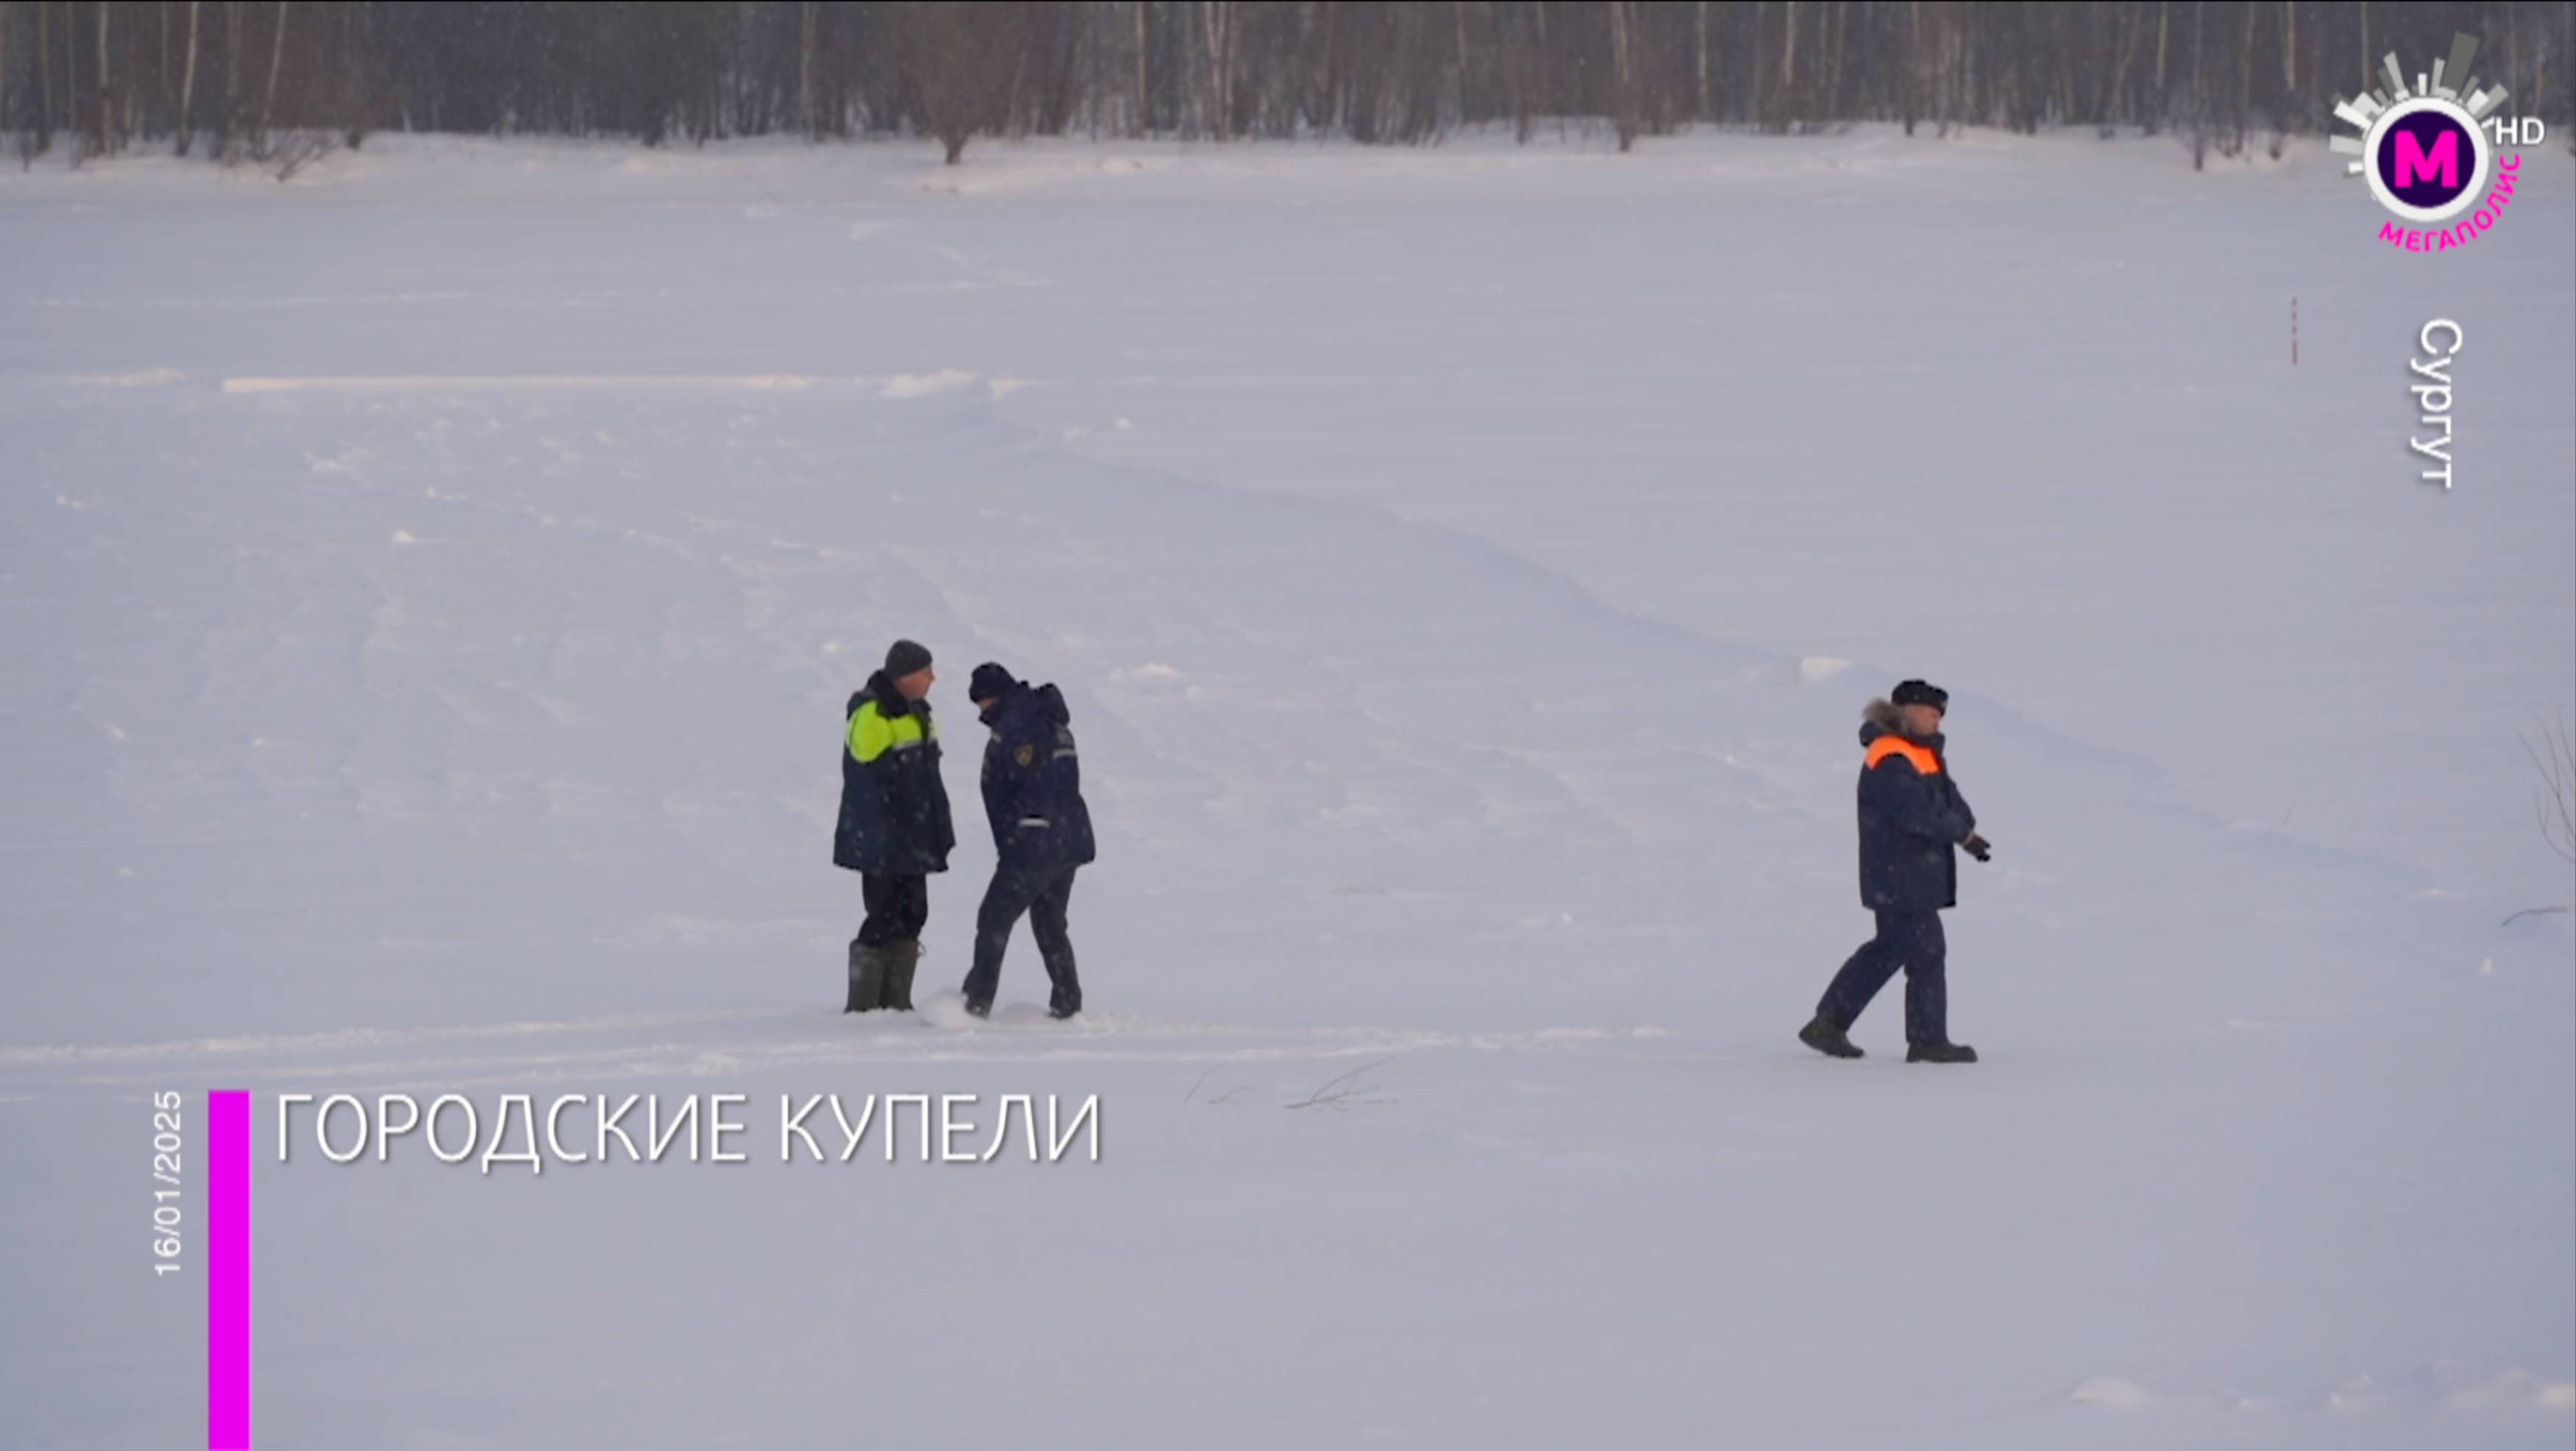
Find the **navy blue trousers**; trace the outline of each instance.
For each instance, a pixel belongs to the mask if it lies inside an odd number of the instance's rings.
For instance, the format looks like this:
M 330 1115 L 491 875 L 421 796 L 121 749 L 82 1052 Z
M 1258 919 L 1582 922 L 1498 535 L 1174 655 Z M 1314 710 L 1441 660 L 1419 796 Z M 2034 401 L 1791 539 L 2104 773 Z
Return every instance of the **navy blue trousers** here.
M 1892 976 L 1901 969 L 1906 973 L 1906 1035 L 1910 1044 L 1947 1043 L 1946 1018 L 1945 935 L 1937 912 L 1881 912 L 1876 913 L 1877 934 L 1850 957 L 1833 979 L 1820 1002 L 1817 1012 L 1848 1029 Z
M 867 913 L 856 937 L 861 945 L 879 948 L 896 941 L 917 940 L 926 926 L 929 910 L 925 875 L 893 875 L 862 873 L 863 904 Z
M 973 962 L 962 989 L 968 1002 L 988 1006 L 996 995 L 1002 959 L 1015 926 L 1023 914 L 1029 918 L 1051 987 L 1050 1010 L 1066 1015 L 1081 1011 L 1082 996 L 1067 921 L 1070 893 L 1078 866 L 1033 870 L 999 865 L 979 909 Z

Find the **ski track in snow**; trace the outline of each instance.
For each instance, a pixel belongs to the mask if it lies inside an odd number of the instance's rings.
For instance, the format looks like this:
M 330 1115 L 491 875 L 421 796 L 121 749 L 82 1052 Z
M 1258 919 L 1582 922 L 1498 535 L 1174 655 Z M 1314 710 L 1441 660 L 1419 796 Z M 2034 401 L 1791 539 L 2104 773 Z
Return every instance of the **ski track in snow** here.
M 582 1081 L 612 1088 L 675 1075 L 807 1067 L 899 1067 L 913 1063 L 1130 1063 L 1156 1065 L 1284 1064 L 1453 1050 L 1493 1053 L 1660 1046 L 1671 1033 L 1659 1028 L 1558 1027 L 1517 1032 L 1459 1032 L 1353 1027 L 1293 1030 L 1157 1020 L 1126 1014 L 1096 1013 L 1062 1024 L 1023 1004 L 982 1023 L 966 1019 L 955 991 L 924 993 L 920 1014 L 820 1020 L 812 1009 L 616 1015 L 587 1019 L 414 1029 L 359 1028 L 313 1033 L 131 1043 L 0 1048 L 0 1099 L 35 1104 L 57 1097 L 124 1101 L 141 1088 L 171 1081 L 221 1078 L 251 1086 L 321 1082 L 368 1090 L 426 1083 L 459 1089 Z

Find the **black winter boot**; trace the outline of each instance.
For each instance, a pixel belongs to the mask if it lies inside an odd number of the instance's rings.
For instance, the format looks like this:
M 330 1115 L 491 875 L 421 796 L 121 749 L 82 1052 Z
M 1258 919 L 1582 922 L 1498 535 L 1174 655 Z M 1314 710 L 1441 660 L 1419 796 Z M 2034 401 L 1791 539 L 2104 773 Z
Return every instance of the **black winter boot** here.
M 886 960 L 880 1006 L 889 1009 L 909 1012 L 914 1010 L 911 991 L 917 965 L 923 951 L 921 943 L 916 939 L 890 943 L 883 949 Z
M 888 963 L 885 949 L 867 946 L 854 939 L 849 945 L 848 970 L 848 997 L 844 1012 L 862 1012 L 877 1009 L 883 999 Z
M 1945 1063 L 1972 1064 L 1978 1061 L 1976 1051 L 1968 1045 L 1944 1042 L 1940 1043 L 1914 1043 L 1909 1045 L 1907 1059 L 1908 1063 Z
M 1846 1027 L 1820 1012 L 1798 1032 L 1801 1042 L 1818 1052 L 1835 1058 L 1856 1059 L 1864 1056 L 1863 1050 L 1849 1039 Z

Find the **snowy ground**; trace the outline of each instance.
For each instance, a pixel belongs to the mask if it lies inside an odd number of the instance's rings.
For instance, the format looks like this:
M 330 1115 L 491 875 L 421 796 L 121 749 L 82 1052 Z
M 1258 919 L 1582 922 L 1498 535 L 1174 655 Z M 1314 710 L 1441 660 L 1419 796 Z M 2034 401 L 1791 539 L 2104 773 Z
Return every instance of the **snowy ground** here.
M 2196 176 L 2170 141 L 1684 138 L 1626 159 L 1586 150 L 980 146 L 952 173 L 905 147 L 719 151 L 377 143 L 284 186 L 158 161 L 0 177 L 0 751 L 12 1011 L 0 1021 L 1 1443 L 160 1446 L 196 1425 L 196 1290 L 146 1278 L 143 1096 L 157 1088 L 376 1093 L 1098 1093 L 1099 1165 L 619 1166 L 490 1179 L 433 1164 L 260 1166 L 259 1413 L 263 1445 L 403 1448 L 1013 1444 L 1139 1445 L 2566 1446 L 2576 1415 L 2576 987 L 2567 916 L 2501 918 L 2571 893 L 2534 829 L 2520 732 L 2576 701 L 2576 167 L 2536 154 L 2506 222 L 2460 256 L 2394 254 L 2324 148 Z M 1025 942 L 992 1025 L 846 1020 L 833 1012 L 857 883 L 826 865 L 841 701 L 897 632 L 936 649 L 965 848 L 935 888 L 929 977 L 953 982 L 984 869 L 964 671 L 989 655 L 1067 690 L 1104 843 L 1073 910 L 1094 1013 L 1050 1026 Z M 1954 687 L 1953 762 L 2000 849 L 1952 917 L 1954 1026 L 1990 1058 L 1966 1073 L 1905 1068 L 1892 996 L 1861 1025 L 1870 1061 L 1826 1064 L 1788 1038 L 1857 937 L 1849 807 L 1859 703 L 1910 672 Z M 2461 320 L 2458 488 L 2417 484 L 2405 366 L 2429 316 Z M 1365 1103 L 1286 1109 L 1358 1067 Z

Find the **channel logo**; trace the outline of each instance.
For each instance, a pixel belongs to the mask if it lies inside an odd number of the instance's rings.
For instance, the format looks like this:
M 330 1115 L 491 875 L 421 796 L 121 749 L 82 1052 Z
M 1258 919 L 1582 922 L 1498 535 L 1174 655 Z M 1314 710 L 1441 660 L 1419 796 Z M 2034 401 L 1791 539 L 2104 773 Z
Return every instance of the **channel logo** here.
M 2537 144 L 2543 133 L 2535 118 L 2511 119 L 2496 115 L 2509 93 L 2504 87 L 2481 88 L 2469 72 L 2480 42 L 2468 34 L 2456 34 L 2449 55 L 2417 75 L 2411 87 L 2394 51 L 2382 60 L 2387 86 L 2337 103 L 2332 114 L 2359 134 L 2332 136 L 2330 150 L 2349 157 L 2346 174 L 2362 177 L 2379 203 L 2405 226 L 2384 225 L 2379 236 L 2409 251 L 2445 250 L 2475 238 L 2493 224 L 2511 197 L 2520 155 L 2499 163 L 2496 150 L 2508 144 Z

